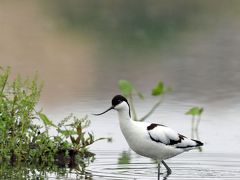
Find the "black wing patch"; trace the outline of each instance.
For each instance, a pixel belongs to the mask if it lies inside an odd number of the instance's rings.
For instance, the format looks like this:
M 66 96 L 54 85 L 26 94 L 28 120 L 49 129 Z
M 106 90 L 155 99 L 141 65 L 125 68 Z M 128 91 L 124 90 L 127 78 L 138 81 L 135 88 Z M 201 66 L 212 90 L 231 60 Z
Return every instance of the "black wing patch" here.
M 153 129 L 158 126 L 162 126 L 166 127 L 166 126 L 159 124 L 152 123 L 152 124 L 147 127 L 148 132 L 149 131 Z
M 174 140 L 170 139 L 170 141 L 169 145 L 173 145 L 176 144 L 181 143 L 182 139 L 183 141 L 185 137 L 186 139 L 186 137 L 180 134 L 178 134 L 179 140 Z

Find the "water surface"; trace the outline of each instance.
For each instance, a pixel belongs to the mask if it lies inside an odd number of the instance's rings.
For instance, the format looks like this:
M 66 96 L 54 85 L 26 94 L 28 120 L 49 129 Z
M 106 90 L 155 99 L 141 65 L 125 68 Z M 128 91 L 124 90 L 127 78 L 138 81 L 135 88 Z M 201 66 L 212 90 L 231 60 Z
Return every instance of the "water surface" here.
M 66 4 L 62 1 L 52 11 L 54 18 L 48 8 L 52 6 L 36 2 L 24 1 L 20 3 L 16 1 L 9 2 L 3 1 L 0 6 L 0 66 L 11 65 L 13 74 L 12 79 L 18 74 L 29 77 L 37 71 L 40 77 L 44 82 L 44 87 L 39 105 L 53 121 L 57 122 L 71 113 L 81 116 L 101 112 L 110 106 L 110 101 L 113 96 L 119 93 L 116 82 L 120 79 L 130 80 L 146 97 L 144 101 L 136 99 L 135 103 L 140 116 L 145 114 L 156 100 L 150 96 L 151 89 L 160 79 L 173 88 L 173 92 L 166 96 L 164 102 L 158 109 L 147 121 L 165 124 L 175 129 L 180 133 L 190 136 L 190 118 L 183 114 L 192 106 L 203 106 L 204 110 L 199 132 L 200 139 L 204 142 L 203 152 L 192 152 L 183 154 L 168 161 L 173 170 L 173 174 L 167 179 L 240 179 L 239 174 L 240 161 L 238 152 L 240 148 L 240 122 L 239 118 L 240 114 L 240 53 L 239 49 L 240 45 L 239 0 L 221 4 L 217 1 L 202 1 L 196 2 L 188 1 L 188 7 L 184 4 L 167 4 L 163 7 L 158 4 L 152 4 L 142 0 L 139 6 L 140 11 L 125 2 L 121 6 L 107 3 L 99 7 L 94 4 L 81 3 L 82 7 L 86 7 L 84 11 L 78 11 L 78 4 Z M 88 170 L 93 179 L 156 179 L 156 165 L 150 160 L 132 153 L 130 164 L 118 164 L 119 155 L 129 148 L 121 133 L 118 123 L 116 112 L 111 112 L 101 117 L 88 116 L 93 121 L 89 130 L 94 132 L 96 137 L 113 137 L 113 143 L 98 142 L 91 147 L 97 158 Z M 125 15 L 133 17 L 129 19 L 122 15 L 121 7 L 125 10 Z M 76 174 L 72 173 L 67 179 L 76 179 Z M 49 179 L 55 179 L 55 175 L 49 174 Z M 91 13 L 90 21 L 84 21 Z M 216 2 L 220 9 L 216 12 Z M 108 7 L 112 7 L 116 11 L 111 11 Z M 86 16 L 80 20 L 78 16 Z M 154 26 L 157 22 L 161 25 Z
M 172 180 L 189 179 L 193 180 L 200 179 L 239 179 L 240 177 L 240 158 L 239 154 L 234 154 L 232 155 L 228 154 L 206 153 L 188 153 L 174 158 L 166 161 L 172 169 L 173 173 L 167 177 L 166 171 L 162 166 L 161 170 L 162 174 L 162 178 Z M 106 153 L 108 152 L 101 152 L 101 157 L 97 159 L 95 163 L 91 166 L 90 171 L 93 175 L 93 179 L 156 179 L 157 171 L 157 167 L 154 162 L 140 156 L 134 154 L 130 154 L 131 160 L 128 164 L 118 164 L 118 162 L 112 159 L 116 159 L 119 154 L 116 152 Z

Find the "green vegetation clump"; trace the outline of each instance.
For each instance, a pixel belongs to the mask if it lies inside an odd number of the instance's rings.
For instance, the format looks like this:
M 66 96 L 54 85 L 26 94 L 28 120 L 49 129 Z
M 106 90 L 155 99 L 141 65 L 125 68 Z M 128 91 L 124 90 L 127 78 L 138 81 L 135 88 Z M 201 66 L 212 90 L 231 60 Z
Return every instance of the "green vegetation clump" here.
M 42 86 L 38 82 L 37 78 L 29 79 L 22 79 L 20 76 L 11 82 L 9 80 L 10 68 L 5 69 L 1 68 L 0 71 L 0 164 L 7 163 L 15 166 L 23 163 L 26 165 L 36 165 L 43 167 L 52 167 L 56 165 L 60 167 L 68 167 L 76 169 L 83 173 L 86 166 L 94 160 L 94 154 L 88 150 L 88 146 L 101 139 L 95 139 L 93 133 L 86 133 L 85 129 L 89 126 L 90 122 L 87 117 L 81 118 L 80 119 L 72 115 L 68 116 L 56 125 L 44 114 L 42 110 L 38 111 L 36 108 L 39 99 Z M 49 135 L 49 130 L 51 127 L 51 131 L 56 131 L 55 135 Z M 0 176 L 4 177 L 3 171 L 0 171 Z
M 131 160 L 131 151 L 123 151 L 122 153 L 121 151 L 120 157 L 118 159 L 118 164 L 130 164 Z

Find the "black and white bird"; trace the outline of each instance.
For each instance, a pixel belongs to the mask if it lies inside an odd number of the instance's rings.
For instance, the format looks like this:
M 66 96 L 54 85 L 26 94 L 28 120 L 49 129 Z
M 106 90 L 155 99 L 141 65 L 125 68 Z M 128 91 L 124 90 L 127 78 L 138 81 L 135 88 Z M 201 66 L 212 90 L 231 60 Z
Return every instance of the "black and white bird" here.
M 203 143 L 197 140 L 187 138 L 187 137 L 178 133 L 172 129 L 164 125 L 152 123 L 142 122 L 138 122 L 131 119 L 131 113 L 129 104 L 126 98 L 121 95 L 116 95 L 112 100 L 112 106 L 105 111 L 99 114 L 93 114 L 96 115 L 101 115 L 113 109 L 117 110 L 119 119 L 120 127 L 123 134 L 130 148 L 138 154 L 147 157 L 151 158 L 157 161 L 158 165 L 158 180 L 160 177 L 160 162 L 164 165 L 167 170 L 167 174 L 171 174 L 171 170 L 168 166 L 164 161 L 165 160 L 187 151 L 191 150 L 200 146 L 203 146 Z

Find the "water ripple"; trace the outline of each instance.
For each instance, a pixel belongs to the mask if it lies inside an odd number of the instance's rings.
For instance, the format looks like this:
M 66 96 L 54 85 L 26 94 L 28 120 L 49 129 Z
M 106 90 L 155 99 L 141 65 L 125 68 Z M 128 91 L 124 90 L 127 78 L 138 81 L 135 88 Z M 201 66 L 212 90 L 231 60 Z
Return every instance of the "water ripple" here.
M 170 176 L 166 177 L 165 169 L 162 166 L 161 171 L 161 179 L 167 178 L 164 179 L 173 180 L 195 180 L 202 179 L 206 180 L 208 179 L 233 180 L 240 179 L 240 154 L 226 154 L 204 153 L 186 153 L 172 159 L 166 161 L 171 168 L 173 173 Z M 98 152 L 97 155 L 96 161 L 88 168 L 88 172 L 92 174 L 92 178 L 98 180 L 121 180 L 125 179 L 140 180 L 146 180 L 157 179 L 157 167 L 154 161 L 148 159 L 143 157 L 139 156 L 132 152 L 129 155 L 129 160 L 128 164 L 119 164 L 119 158 L 121 158 L 121 153 L 117 152 L 108 152 Z

